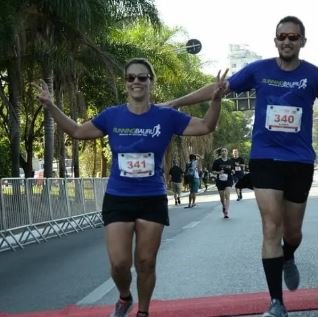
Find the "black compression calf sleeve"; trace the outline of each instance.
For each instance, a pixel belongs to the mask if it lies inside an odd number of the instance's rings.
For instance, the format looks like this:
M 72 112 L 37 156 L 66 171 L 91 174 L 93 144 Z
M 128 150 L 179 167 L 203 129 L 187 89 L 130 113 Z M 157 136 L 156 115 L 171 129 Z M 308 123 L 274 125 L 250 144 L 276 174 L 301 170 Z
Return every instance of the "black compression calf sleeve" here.
M 279 299 L 281 303 L 283 303 L 282 280 L 283 265 L 284 259 L 283 257 L 280 257 L 276 258 L 262 259 L 265 274 L 270 295 L 272 299 Z

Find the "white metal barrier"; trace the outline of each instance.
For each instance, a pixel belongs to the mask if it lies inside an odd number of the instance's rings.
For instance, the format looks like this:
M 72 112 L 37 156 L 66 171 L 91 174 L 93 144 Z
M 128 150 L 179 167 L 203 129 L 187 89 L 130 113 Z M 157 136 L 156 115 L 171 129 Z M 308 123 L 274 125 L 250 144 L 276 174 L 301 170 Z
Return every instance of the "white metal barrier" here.
M 39 179 L 31 178 L 24 179 L 18 178 L 5 178 L 1 179 L 0 198 L 0 251 L 13 250 L 17 248 L 23 248 L 26 244 L 39 243 L 53 237 L 61 237 L 72 232 L 77 232 L 102 225 L 101 211 L 103 199 L 108 178 L 43 178 Z

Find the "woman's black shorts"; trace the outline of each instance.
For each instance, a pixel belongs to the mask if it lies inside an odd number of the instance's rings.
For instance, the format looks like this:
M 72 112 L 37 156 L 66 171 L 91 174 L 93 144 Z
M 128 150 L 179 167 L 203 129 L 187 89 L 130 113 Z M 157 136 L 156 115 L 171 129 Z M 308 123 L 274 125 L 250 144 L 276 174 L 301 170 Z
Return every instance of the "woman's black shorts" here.
M 119 196 L 111 195 L 106 193 L 104 197 L 102 210 L 102 214 L 104 225 L 105 226 L 110 223 L 115 222 L 134 222 L 138 219 L 142 219 L 150 221 L 159 223 L 165 225 L 169 225 L 168 204 L 168 200 L 166 195 L 156 196 L 140 196 L 136 197 L 126 196 Z
M 233 185 L 233 179 L 231 178 L 226 181 L 221 181 L 217 179 L 216 182 L 216 186 L 218 190 L 219 191 L 223 191 L 228 187 L 232 187 Z

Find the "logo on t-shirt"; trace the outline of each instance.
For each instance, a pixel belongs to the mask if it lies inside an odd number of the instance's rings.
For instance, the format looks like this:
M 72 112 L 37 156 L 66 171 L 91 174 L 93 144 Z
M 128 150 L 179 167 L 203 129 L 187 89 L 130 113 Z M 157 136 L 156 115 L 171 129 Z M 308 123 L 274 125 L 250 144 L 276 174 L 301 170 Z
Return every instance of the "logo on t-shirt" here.
M 268 79 L 264 78 L 262 81 L 263 83 L 268 85 L 271 86 L 287 88 L 306 89 L 308 81 L 307 77 L 298 81 L 289 82 L 289 81 L 278 80 Z
M 117 134 L 120 136 L 144 136 L 159 137 L 159 136 L 161 133 L 160 129 L 161 129 L 160 123 L 152 128 L 122 128 L 114 127 L 113 129 L 113 133 Z

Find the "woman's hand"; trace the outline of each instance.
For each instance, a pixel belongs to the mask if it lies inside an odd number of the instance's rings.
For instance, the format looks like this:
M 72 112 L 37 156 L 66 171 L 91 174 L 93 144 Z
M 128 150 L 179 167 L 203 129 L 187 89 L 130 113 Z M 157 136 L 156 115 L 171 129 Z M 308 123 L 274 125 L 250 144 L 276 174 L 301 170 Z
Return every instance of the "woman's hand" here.
M 37 99 L 46 107 L 48 107 L 54 105 L 53 99 L 49 91 L 48 87 L 46 83 L 43 79 L 40 79 L 40 81 L 37 85 L 37 83 L 32 83 L 32 86 L 36 89 L 37 93 Z
M 217 101 L 221 100 L 225 93 L 227 89 L 227 85 L 226 76 L 229 70 L 230 69 L 226 69 L 225 72 L 224 72 L 221 77 L 221 71 L 218 72 L 217 77 L 217 81 L 212 93 L 211 97 L 212 101 Z

